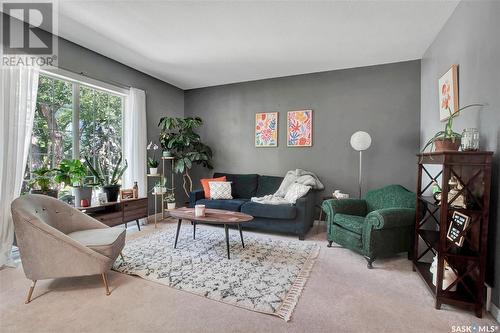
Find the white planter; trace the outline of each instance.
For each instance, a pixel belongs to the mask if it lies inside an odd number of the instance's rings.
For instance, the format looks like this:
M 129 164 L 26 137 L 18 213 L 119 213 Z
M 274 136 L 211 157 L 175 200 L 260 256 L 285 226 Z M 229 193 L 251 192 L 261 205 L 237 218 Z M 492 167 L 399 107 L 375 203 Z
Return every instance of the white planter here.
M 175 202 L 171 203 L 169 203 L 171 202 L 167 203 L 167 209 L 170 210 L 175 209 L 176 205 L 176 204 Z
M 155 175 L 158 174 L 158 168 L 149 168 L 150 172 L 151 175 Z

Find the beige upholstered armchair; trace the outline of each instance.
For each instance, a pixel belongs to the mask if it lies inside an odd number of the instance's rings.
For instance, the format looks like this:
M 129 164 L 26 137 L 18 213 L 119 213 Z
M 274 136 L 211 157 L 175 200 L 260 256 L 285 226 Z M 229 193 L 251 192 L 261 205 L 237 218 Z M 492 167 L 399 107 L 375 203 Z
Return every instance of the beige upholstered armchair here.
M 111 228 L 90 217 L 67 204 L 50 196 L 30 194 L 19 197 L 13 201 L 11 206 L 17 243 L 19 249 L 24 272 L 27 278 L 33 281 L 25 303 L 29 303 L 37 280 L 101 274 L 106 291 L 106 295 L 110 295 L 106 274 L 124 247 L 125 241 L 125 229 Z

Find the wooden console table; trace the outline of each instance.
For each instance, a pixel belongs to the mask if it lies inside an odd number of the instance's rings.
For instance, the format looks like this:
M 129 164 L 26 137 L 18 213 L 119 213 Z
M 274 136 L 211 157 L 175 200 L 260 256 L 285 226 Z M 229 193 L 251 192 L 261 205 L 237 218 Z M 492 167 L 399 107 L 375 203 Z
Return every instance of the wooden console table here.
M 111 227 L 122 224 L 127 224 L 127 222 L 136 221 L 139 230 L 140 230 L 139 219 L 148 217 L 148 198 L 144 197 L 145 198 L 131 199 L 115 202 L 111 202 L 101 205 L 86 207 L 76 207 L 81 211 L 103 223 Z

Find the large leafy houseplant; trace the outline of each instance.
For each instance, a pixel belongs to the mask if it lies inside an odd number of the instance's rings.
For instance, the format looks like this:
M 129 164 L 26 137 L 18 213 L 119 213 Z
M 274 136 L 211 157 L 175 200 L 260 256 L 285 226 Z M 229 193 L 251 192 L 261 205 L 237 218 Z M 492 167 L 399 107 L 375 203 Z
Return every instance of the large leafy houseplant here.
M 121 185 L 118 184 L 128 166 L 127 160 L 123 160 L 122 154 L 120 153 L 117 158 L 102 156 L 96 159 L 95 164 L 91 161 L 90 157 L 86 156 L 84 157 L 86 166 L 87 166 L 95 180 L 95 185 L 100 186 L 107 195 L 109 203 L 117 201 L 119 192 Z
M 76 159 L 63 159 L 60 163 L 58 167 L 54 169 L 55 174 L 54 179 L 59 184 L 63 183 L 67 186 L 73 187 L 73 194 L 75 198 L 75 205 L 80 206 L 83 201 L 88 201 L 85 203 L 89 204 L 91 203 L 92 195 L 92 187 L 86 186 L 84 182 L 88 174 L 87 168 L 80 160 Z
M 172 152 L 175 158 L 175 164 L 174 166 L 175 172 L 182 174 L 183 178 L 183 189 L 188 197 L 193 185 L 192 179 L 189 172 L 195 163 L 207 168 L 212 169 L 211 161 L 212 157 L 212 152 L 211 148 L 202 142 L 200 135 L 195 132 L 195 129 L 199 128 L 203 123 L 201 118 L 197 117 L 178 118 L 170 117 L 162 117 L 157 125 L 161 128 L 160 138 L 160 142 L 163 149 Z
M 450 115 L 445 125 L 444 130 L 438 132 L 430 139 L 427 142 L 422 150 L 423 151 L 430 147 L 430 151 L 454 150 L 458 150 L 462 135 L 458 133 L 453 130 L 453 121 L 455 117 L 459 115 L 459 112 L 470 107 L 477 107 L 484 106 L 481 104 L 471 104 L 461 108 L 452 114 L 451 110 L 448 106 L 448 111 Z
M 43 166 L 39 168 L 32 171 L 34 177 L 28 182 L 28 186 L 33 194 L 43 194 L 57 198 L 58 190 L 53 188 L 53 178 L 54 170 L 47 167 L 47 166 Z

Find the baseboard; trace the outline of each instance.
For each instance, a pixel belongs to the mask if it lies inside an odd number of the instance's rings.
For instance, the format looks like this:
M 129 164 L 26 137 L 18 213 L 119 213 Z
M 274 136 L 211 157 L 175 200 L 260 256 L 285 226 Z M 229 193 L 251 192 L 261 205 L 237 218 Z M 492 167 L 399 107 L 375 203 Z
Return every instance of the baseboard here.
M 491 303 L 490 308 L 490 310 L 489 310 L 492 315 L 497 322 L 498 323 L 500 323 L 500 311 L 498 307 L 495 304 Z

